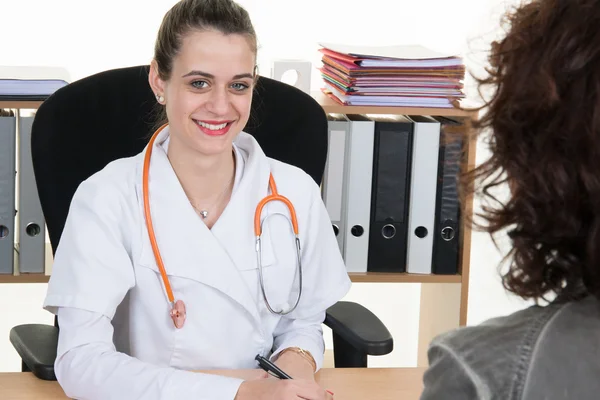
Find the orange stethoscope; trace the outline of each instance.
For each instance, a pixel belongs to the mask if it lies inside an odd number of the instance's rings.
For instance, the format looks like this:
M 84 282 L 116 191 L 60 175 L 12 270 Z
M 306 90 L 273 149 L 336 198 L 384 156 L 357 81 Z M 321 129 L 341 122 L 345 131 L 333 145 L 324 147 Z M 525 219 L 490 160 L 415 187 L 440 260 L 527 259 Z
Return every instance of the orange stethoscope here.
M 276 185 L 272 174 L 270 174 L 269 181 L 269 187 L 271 194 L 262 199 L 256 207 L 254 218 L 254 231 L 256 239 L 255 251 L 256 250 L 260 284 L 263 298 L 267 307 L 271 313 L 282 315 L 288 314 L 295 310 L 300 300 L 302 292 L 302 274 L 301 251 L 297 218 L 294 207 L 290 200 L 284 196 L 278 194 Z M 264 286 L 262 266 L 261 238 L 262 230 L 261 214 L 264 207 L 269 201 L 281 201 L 289 208 L 290 218 L 287 218 L 291 225 L 295 236 L 297 267 L 299 275 L 299 292 L 294 306 L 287 310 L 276 310 L 272 308 L 268 300 Z M 186 314 L 185 304 L 181 299 L 175 302 L 169 279 L 166 272 L 156 239 L 150 210 L 149 189 L 149 171 L 151 154 L 155 140 L 158 135 L 167 125 L 166 123 L 155 131 L 148 144 L 144 160 L 142 181 L 143 187 L 143 195 L 144 213 L 151 246 L 162 278 L 171 308 L 170 315 L 176 327 L 181 328 L 185 322 Z M 274 213 L 266 217 L 265 221 L 269 216 L 282 213 Z

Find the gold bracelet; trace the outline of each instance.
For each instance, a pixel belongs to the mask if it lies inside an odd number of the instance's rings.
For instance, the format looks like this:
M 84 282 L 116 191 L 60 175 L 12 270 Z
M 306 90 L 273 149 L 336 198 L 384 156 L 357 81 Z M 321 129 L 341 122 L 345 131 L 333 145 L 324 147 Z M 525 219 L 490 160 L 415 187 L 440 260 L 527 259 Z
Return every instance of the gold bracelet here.
M 293 352 L 298 354 L 305 359 L 311 364 L 313 368 L 313 372 L 315 372 L 317 368 L 316 362 L 314 358 L 310 352 L 301 348 L 297 347 L 290 347 L 281 351 L 277 357 L 278 358 L 285 353 L 289 351 Z

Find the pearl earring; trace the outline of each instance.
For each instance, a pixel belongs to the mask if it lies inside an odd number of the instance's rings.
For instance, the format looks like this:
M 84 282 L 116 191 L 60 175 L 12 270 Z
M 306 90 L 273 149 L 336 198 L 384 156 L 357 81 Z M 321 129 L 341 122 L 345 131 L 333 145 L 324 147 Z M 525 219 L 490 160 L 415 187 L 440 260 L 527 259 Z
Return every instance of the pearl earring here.
M 157 101 L 162 104 L 164 101 L 164 97 L 157 94 L 156 97 Z

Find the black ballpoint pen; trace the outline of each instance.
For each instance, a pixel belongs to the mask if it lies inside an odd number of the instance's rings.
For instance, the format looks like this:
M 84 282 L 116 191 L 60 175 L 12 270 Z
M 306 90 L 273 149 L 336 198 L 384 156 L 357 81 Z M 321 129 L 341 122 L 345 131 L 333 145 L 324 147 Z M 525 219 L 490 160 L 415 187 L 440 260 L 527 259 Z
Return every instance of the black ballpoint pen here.
M 283 371 L 270 361 L 264 357 L 257 355 L 255 359 L 263 370 L 270 372 L 276 375 L 280 379 L 293 379 L 292 377 Z M 333 392 L 326 390 L 326 391 L 333 396 Z
M 287 374 L 270 361 L 264 357 L 257 355 L 255 358 L 261 368 L 266 371 L 274 374 L 280 379 L 292 379 L 292 377 Z

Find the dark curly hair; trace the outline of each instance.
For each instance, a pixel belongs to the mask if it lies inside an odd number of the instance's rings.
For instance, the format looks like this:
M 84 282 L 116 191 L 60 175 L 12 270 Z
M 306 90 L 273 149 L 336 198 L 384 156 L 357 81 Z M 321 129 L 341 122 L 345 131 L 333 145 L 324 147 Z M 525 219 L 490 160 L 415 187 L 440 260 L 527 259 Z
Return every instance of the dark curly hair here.
M 471 133 L 487 136 L 492 157 L 461 177 L 462 195 L 480 195 L 487 200 L 476 217 L 482 222 L 471 221 L 475 227 L 493 235 L 502 231 L 507 232 L 513 247 L 504 260 L 510 260 L 508 270 L 502 277 L 506 289 L 526 299 L 542 299 L 553 293 L 564 298 L 575 299 L 589 293 L 600 298 L 600 2 L 596 0 L 534 0 L 505 14 L 501 24 L 508 29 L 502 39 L 492 43 L 485 78 L 475 78 L 480 93 L 491 90 L 492 94 L 479 110 L 479 118 L 472 122 Z M 510 189 L 510 198 L 502 203 L 493 192 L 504 184 Z

